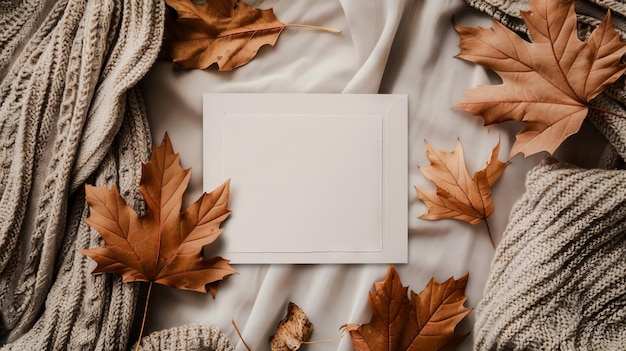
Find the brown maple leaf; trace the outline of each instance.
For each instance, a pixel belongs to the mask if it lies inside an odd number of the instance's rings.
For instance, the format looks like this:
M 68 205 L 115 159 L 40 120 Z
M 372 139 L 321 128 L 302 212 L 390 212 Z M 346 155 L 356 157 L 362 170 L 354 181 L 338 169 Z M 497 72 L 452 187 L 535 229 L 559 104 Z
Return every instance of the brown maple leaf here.
M 467 335 L 460 335 L 455 333 L 455 327 L 472 309 L 463 306 L 467 298 L 464 294 L 468 274 L 458 280 L 451 278 L 439 285 L 433 277 L 424 290 L 418 294 L 411 291 L 411 299 L 407 297 L 408 288 L 403 286 L 399 276 L 394 268 L 390 264 L 384 281 L 374 283 L 375 292 L 369 294 L 369 303 L 372 310 L 372 318 L 368 324 L 347 324 L 346 328 L 350 333 L 355 350 L 362 351 L 394 350 L 401 351 L 423 351 L 451 349 L 464 340 Z
M 86 197 L 90 210 L 90 216 L 84 220 L 100 233 L 105 242 L 103 246 L 80 251 L 98 263 L 93 273 L 112 273 L 121 275 L 124 282 L 138 281 L 153 282 L 176 288 L 205 292 L 209 289 L 215 294 L 212 284 L 236 272 L 229 264 L 228 260 L 218 257 L 207 259 L 202 258 L 202 247 L 215 241 L 222 232 L 220 225 L 228 216 L 229 182 L 227 181 L 210 193 L 204 194 L 181 214 L 182 196 L 188 185 L 191 169 L 184 170 L 180 167 L 178 154 L 174 153 L 167 133 L 160 147 L 154 147 L 149 162 L 143 165 L 139 189 L 147 204 L 147 213 L 141 217 L 123 200 L 115 186 L 110 190 L 104 187 L 86 186 Z
M 310 27 L 337 33 L 339 31 L 327 28 L 296 24 L 285 24 L 278 20 L 272 9 L 261 10 L 238 0 L 210 0 L 200 4 L 195 3 L 189 0 L 165 0 L 169 10 L 166 19 L 166 31 L 164 39 L 164 48 L 173 61 L 174 68 L 181 69 L 199 68 L 203 70 L 216 62 L 220 71 L 228 71 L 245 64 L 252 60 L 262 46 L 267 45 L 274 46 L 284 28 L 290 26 Z
M 460 52 L 457 57 L 480 64 L 493 70 L 502 78 L 503 84 L 478 87 L 467 91 L 465 97 L 455 105 L 475 115 L 483 116 L 486 125 L 512 120 L 525 122 L 525 127 L 519 132 L 509 157 L 521 152 L 526 156 L 543 151 L 553 153 L 566 138 L 579 130 L 589 108 L 595 108 L 589 102 L 620 77 L 626 68 L 621 59 L 626 52 L 626 44 L 621 42 L 619 33 L 614 29 L 609 12 L 601 23 L 591 34 L 585 43 L 577 37 L 577 22 L 573 1 L 539 0 L 530 0 L 530 11 L 521 13 L 530 33 L 532 43 L 526 41 L 501 24 L 494 20 L 491 28 L 469 28 L 455 24 L 455 28 L 460 34 Z
M 432 165 L 424 166 L 419 168 L 424 175 L 437 186 L 436 191 L 422 188 L 415 188 L 417 195 L 428 207 L 428 212 L 419 217 L 429 220 L 434 220 L 450 218 L 464 221 L 473 224 L 477 224 L 490 216 L 494 209 L 491 193 L 491 187 L 500 177 L 509 162 L 502 162 L 498 160 L 500 142 L 495 146 L 485 167 L 474 174 L 471 178 L 466 168 L 463 151 L 459 140 L 453 152 L 438 151 L 425 141 L 427 149 L 426 155 Z M 487 223 L 490 240 L 495 247 L 489 228 Z

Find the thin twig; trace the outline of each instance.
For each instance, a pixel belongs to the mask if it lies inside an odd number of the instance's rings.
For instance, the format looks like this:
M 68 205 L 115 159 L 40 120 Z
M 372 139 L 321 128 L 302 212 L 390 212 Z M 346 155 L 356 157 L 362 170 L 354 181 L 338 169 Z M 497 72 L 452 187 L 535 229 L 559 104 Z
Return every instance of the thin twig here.
M 284 26 L 289 27 L 300 27 L 304 28 L 315 29 L 329 32 L 334 33 L 340 33 L 343 31 L 336 29 L 330 28 L 317 26 L 302 24 L 287 24 Z
M 231 320 L 231 322 L 237 333 L 242 342 L 248 351 L 251 351 L 251 349 L 247 344 L 244 339 L 237 325 L 234 320 Z
M 147 294 L 144 310 L 143 316 L 140 333 L 135 350 L 136 351 L 140 350 L 139 349 L 144 329 L 146 318 L 148 307 L 153 282 L 149 282 L 149 288 Z

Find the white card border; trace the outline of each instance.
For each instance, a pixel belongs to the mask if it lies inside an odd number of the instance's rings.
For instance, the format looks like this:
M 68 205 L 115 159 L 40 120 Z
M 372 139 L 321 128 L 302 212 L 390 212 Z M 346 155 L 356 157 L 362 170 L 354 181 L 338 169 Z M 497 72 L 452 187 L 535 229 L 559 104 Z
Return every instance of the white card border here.
M 226 115 L 269 115 L 273 114 L 340 115 L 383 115 L 383 193 L 382 212 L 383 238 L 381 251 L 317 252 L 246 252 L 220 252 L 234 264 L 301 263 L 406 263 L 408 258 L 408 174 L 407 95 L 401 94 L 279 94 L 215 93 L 203 95 L 203 188 L 207 193 L 225 181 L 222 170 L 223 164 L 222 154 L 223 138 L 221 123 L 222 117 Z M 223 224 L 224 232 L 220 240 L 228 240 L 228 220 Z M 233 180 L 232 186 L 237 183 Z

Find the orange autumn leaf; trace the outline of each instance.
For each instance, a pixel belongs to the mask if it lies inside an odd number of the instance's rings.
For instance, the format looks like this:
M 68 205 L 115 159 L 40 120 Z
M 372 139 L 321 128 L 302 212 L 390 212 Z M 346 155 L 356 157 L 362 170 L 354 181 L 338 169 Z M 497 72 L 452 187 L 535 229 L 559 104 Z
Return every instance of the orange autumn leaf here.
M 471 178 L 466 168 L 463 151 L 459 140 L 457 142 L 455 150 L 451 152 L 439 151 L 426 142 L 427 151 L 426 155 L 432 165 L 419 167 L 424 176 L 437 185 L 435 190 L 416 188 L 417 196 L 429 207 L 427 212 L 419 218 L 430 220 L 434 220 L 450 218 L 461 220 L 472 224 L 476 224 L 490 216 L 494 209 L 491 193 L 491 187 L 500 177 L 509 162 L 502 162 L 498 160 L 500 142 L 494 147 L 487 163 L 484 168 L 474 173 Z
M 166 0 L 166 4 L 176 12 L 170 11 L 166 22 L 167 31 L 166 38 L 172 41 L 166 44 L 170 49 L 170 54 L 175 68 L 182 69 L 198 68 L 204 69 L 217 62 L 220 71 L 228 71 L 248 63 L 263 45 L 274 45 L 285 26 L 282 22 L 277 19 L 271 9 L 261 10 L 240 1 L 232 0 L 211 0 L 200 4 L 187 0 Z
M 184 170 L 180 167 L 178 154 L 174 153 L 169 139 L 166 133 L 162 145 L 154 148 L 150 160 L 143 166 L 139 189 L 146 202 L 148 212 L 141 217 L 125 202 L 115 187 L 110 189 L 86 185 L 86 199 L 90 209 L 90 216 L 84 220 L 104 238 L 104 246 L 79 251 L 98 263 L 93 273 L 112 273 L 121 275 L 124 282 L 138 281 L 153 282 L 176 288 L 205 292 L 209 289 L 214 293 L 214 283 L 236 272 L 229 264 L 228 260 L 218 257 L 203 259 L 202 248 L 216 240 L 223 230 L 219 227 L 231 212 L 227 209 L 229 194 L 229 181 L 224 183 L 210 193 L 205 193 L 193 204 L 181 213 L 182 196 L 187 187 L 191 173 L 190 169 Z
M 418 294 L 410 291 L 410 300 L 407 294 L 408 288 L 403 286 L 399 276 L 393 267 L 389 266 L 385 279 L 374 284 L 375 292 L 370 294 L 369 302 L 372 310 L 372 318 L 368 324 L 349 324 L 344 327 L 350 334 L 356 351 L 419 351 L 442 350 L 451 349 L 464 340 L 467 335 L 460 335 L 455 333 L 456 326 L 472 309 L 463 306 L 467 298 L 464 293 L 468 278 L 467 274 L 458 280 L 451 278 L 439 285 L 433 277 L 422 292 Z
M 566 138 L 578 131 L 590 108 L 610 113 L 588 103 L 620 77 L 626 68 L 622 58 L 626 51 L 626 45 L 620 41 L 620 35 L 613 27 L 610 12 L 584 43 L 577 36 L 577 21 L 573 1 L 553 0 L 530 0 L 530 11 L 520 13 L 528 28 L 532 42 L 526 41 L 501 24 L 494 20 L 491 28 L 470 28 L 455 24 L 455 28 L 460 34 L 460 52 L 456 57 L 482 65 L 495 71 L 502 79 L 503 83 L 498 85 L 482 86 L 468 90 L 463 98 L 456 105 L 475 115 L 481 116 L 487 125 L 511 120 L 525 122 L 524 128 L 518 134 L 510 154 L 510 158 L 520 152 L 527 156 L 543 151 L 553 153 Z
M 254 58 L 261 47 L 265 45 L 274 46 L 284 28 L 288 26 L 312 27 L 333 32 L 340 32 L 332 29 L 304 25 L 290 24 L 285 24 L 278 20 L 272 9 L 261 10 L 238 0 L 211 0 L 200 3 L 195 3 L 189 0 L 165 0 L 169 10 L 166 17 L 166 32 L 164 38 L 164 47 L 167 55 L 172 58 L 174 67 L 180 69 L 204 69 L 216 63 L 220 71 L 229 71 L 240 66 L 244 65 Z

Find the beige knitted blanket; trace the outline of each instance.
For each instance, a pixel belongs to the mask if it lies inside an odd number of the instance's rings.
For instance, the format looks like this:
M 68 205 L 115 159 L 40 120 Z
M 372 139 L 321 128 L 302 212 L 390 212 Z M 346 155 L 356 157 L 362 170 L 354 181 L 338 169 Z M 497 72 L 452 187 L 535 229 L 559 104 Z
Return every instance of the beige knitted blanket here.
M 116 185 L 128 204 L 141 211 L 142 203 L 137 189 L 141 165 L 149 156 L 151 140 L 142 98 L 136 85 L 156 59 L 163 32 L 164 4 L 160 1 L 149 0 L 117 1 L 74 0 L 0 0 L 0 315 L 0 346 L 5 350 L 122 350 L 127 348 L 136 303 L 137 284 L 123 284 L 118 276 L 90 274 L 95 264 L 76 250 L 101 245 L 99 235 L 83 221 L 88 211 L 84 197 L 84 184 Z M 147 337 L 144 349 L 199 350 L 228 349 L 233 348 L 218 330 L 203 326 L 183 327 Z
M 626 350 L 626 172 L 623 167 L 626 156 L 626 119 L 598 113 L 591 112 L 589 118 L 610 143 L 604 160 L 599 160 L 597 169 L 585 169 L 559 163 L 553 159 L 548 159 L 529 173 L 526 183 L 527 192 L 513 208 L 503 239 L 497 248 L 483 298 L 476 311 L 474 342 L 476 350 Z M 587 0 L 575 2 L 579 23 L 579 35 L 585 38 L 611 8 L 614 24 L 626 39 L 626 4 L 615 0 Z M 519 16 L 519 10 L 528 8 L 528 1 L 498 0 L 466 0 L 469 4 L 485 12 L 521 34 L 527 30 Z M 623 78 L 593 102 L 618 114 L 626 115 L 626 87 Z

